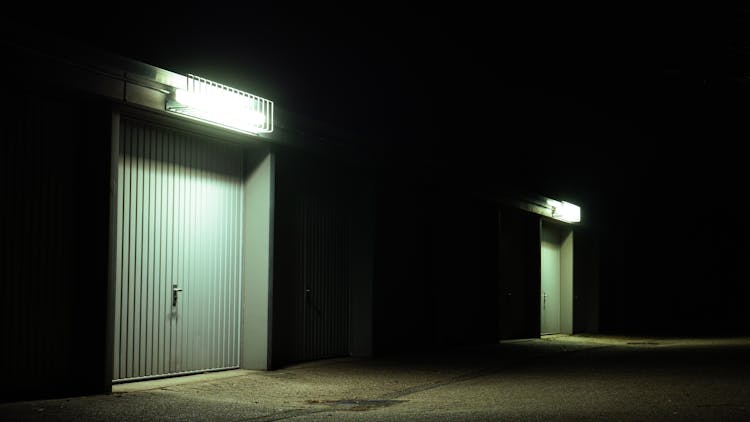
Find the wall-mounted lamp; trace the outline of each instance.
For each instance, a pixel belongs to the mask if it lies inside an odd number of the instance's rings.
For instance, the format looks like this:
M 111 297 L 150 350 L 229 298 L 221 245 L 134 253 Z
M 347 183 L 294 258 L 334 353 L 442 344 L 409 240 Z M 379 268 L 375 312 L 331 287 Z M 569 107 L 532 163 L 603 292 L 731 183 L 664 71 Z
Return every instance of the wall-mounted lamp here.
M 168 97 L 165 106 L 166 110 L 190 118 L 243 133 L 254 134 L 273 132 L 273 102 L 257 96 L 193 75 L 188 75 L 186 89 L 176 88 Z
M 581 214 L 580 207 L 574 204 L 563 201 L 558 201 L 551 199 L 547 199 L 547 206 L 551 212 L 551 217 L 561 221 L 572 223 L 576 223 L 581 221 Z

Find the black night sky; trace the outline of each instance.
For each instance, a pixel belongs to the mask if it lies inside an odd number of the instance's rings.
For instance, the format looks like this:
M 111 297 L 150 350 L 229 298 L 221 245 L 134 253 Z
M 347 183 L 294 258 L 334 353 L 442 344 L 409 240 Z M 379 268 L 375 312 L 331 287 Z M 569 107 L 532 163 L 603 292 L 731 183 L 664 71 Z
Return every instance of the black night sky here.
M 471 144 L 492 144 L 483 125 L 492 122 L 493 133 L 508 127 L 517 116 L 535 114 L 554 125 L 577 119 L 605 121 L 663 140 L 676 126 L 687 133 L 718 119 L 729 120 L 745 83 L 748 63 L 745 11 L 696 8 L 530 7 L 436 13 L 432 15 L 387 13 L 350 15 L 322 14 L 281 14 L 248 18 L 249 11 L 163 6 L 90 15 L 68 10 L 25 16 L 10 24 L 43 37 L 63 37 L 177 72 L 197 74 L 274 99 L 279 107 L 388 139 L 411 143 L 428 129 L 440 138 L 471 137 L 477 131 L 485 134 Z M 609 142 L 592 140 L 599 147 L 612 147 Z M 541 143 L 553 145 L 560 141 L 537 139 Z M 524 130 L 525 122 L 514 122 L 517 130 Z M 566 127 L 560 127 L 559 137 L 565 137 Z
M 90 17 L 70 15 L 65 19 L 34 20 L 42 33 L 72 38 L 83 43 L 181 73 L 193 73 L 273 99 L 277 106 L 365 134 L 368 146 L 387 156 L 407 154 L 417 160 L 456 166 L 456 153 L 473 155 L 470 167 L 488 169 L 483 175 L 493 174 L 500 156 L 516 155 L 514 162 L 531 167 L 555 167 L 561 153 L 568 157 L 570 182 L 590 183 L 592 173 L 624 171 L 619 177 L 641 178 L 643 172 L 685 171 L 693 173 L 707 167 L 727 169 L 722 160 L 736 158 L 734 138 L 743 127 L 748 66 L 747 14 L 742 11 L 698 8 L 566 7 L 521 7 L 471 11 L 442 11 L 434 15 L 384 13 L 347 16 L 331 14 L 252 16 L 245 10 L 158 7 Z M 563 190 L 568 181 L 529 187 L 557 191 Z M 546 166 L 537 163 L 549 159 L 553 161 Z

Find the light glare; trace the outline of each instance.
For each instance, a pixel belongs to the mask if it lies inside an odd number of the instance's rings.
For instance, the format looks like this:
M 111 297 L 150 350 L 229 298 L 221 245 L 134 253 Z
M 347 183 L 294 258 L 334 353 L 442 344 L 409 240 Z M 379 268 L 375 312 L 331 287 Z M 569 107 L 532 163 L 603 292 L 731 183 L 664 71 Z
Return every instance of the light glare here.
M 567 202 L 548 199 L 547 204 L 551 210 L 553 218 L 563 221 L 573 223 L 580 222 L 581 218 L 580 207 L 574 204 Z
M 273 105 L 271 101 L 201 78 L 188 74 L 188 89 L 175 89 L 167 100 L 166 109 L 190 118 L 204 121 L 241 132 L 253 134 L 272 131 Z

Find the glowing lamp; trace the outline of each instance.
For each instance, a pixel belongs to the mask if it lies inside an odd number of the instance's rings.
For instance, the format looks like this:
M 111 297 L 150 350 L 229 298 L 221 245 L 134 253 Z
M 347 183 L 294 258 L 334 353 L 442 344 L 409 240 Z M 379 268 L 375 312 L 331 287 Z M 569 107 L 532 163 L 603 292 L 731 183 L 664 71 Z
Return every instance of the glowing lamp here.
M 551 212 L 552 218 L 571 223 L 576 223 L 581 221 L 581 216 L 580 207 L 574 204 L 563 201 L 558 201 L 550 199 L 547 199 L 547 205 Z
M 273 101 L 192 75 L 187 75 L 187 89 L 177 88 L 167 97 L 166 110 L 196 120 L 202 121 L 217 126 L 248 134 L 268 133 L 273 131 Z

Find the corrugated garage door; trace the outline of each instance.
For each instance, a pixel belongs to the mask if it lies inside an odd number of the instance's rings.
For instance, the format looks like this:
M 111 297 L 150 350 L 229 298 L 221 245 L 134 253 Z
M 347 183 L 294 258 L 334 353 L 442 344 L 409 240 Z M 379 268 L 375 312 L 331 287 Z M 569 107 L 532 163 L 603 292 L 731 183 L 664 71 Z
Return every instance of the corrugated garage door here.
M 113 380 L 122 380 L 234 367 L 239 366 L 239 335 L 241 260 L 242 187 L 241 183 L 242 159 L 238 147 L 208 141 L 196 136 L 124 118 L 121 122 L 118 176 L 114 364 Z
M 350 310 L 353 274 L 352 199 L 354 190 L 351 176 L 344 173 L 338 168 L 309 156 L 304 157 L 281 154 L 277 157 L 275 170 L 273 284 L 273 366 L 277 368 L 296 362 L 350 355 L 350 312 L 367 312 L 367 310 Z M 368 287 L 356 291 L 364 302 L 369 294 Z
M 308 360 L 349 355 L 349 252 L 350 220 L 339 201 L 323 198 L 302 197 L 297 204 L 297 217 L 300 230 L 297 251 L 298 264 L 300 269 L 298 281 L 304 292 L 302 303 L 296 304 L 301 319 L 298 334 L 295 360 Z

